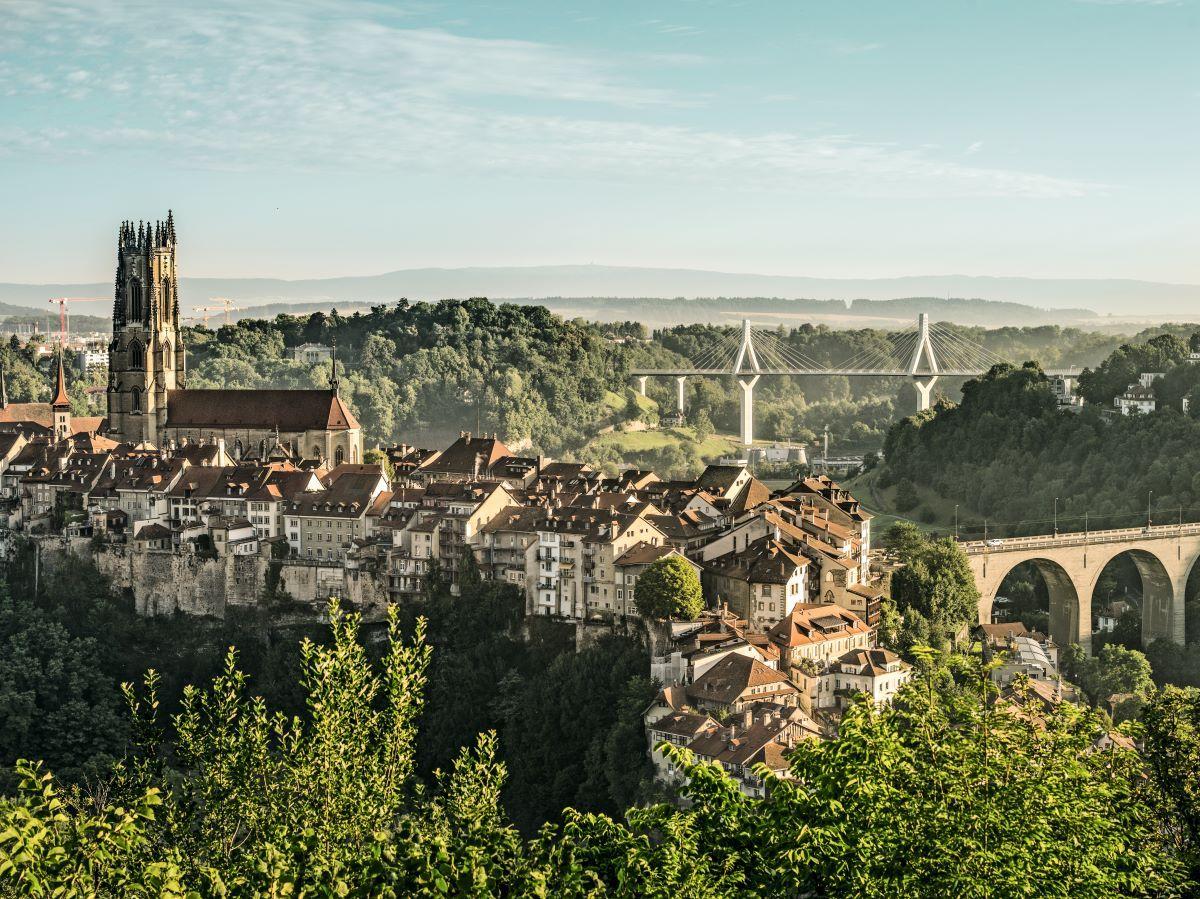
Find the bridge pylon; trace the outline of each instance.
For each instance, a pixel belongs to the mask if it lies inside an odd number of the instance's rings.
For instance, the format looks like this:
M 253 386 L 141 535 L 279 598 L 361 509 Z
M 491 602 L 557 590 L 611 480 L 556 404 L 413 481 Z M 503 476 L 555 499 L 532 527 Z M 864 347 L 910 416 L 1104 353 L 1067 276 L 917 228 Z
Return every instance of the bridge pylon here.
M 908 373 L 913 381 L 918 397 L 918 411 L 930 409 L 932 390 L 938 379 L 939 369 L 930 334 L 928 313 L 919 313 L 917 338 L 908 367 Z
M 761 376 L 755 374 L 749 377 L 739 376 L 738 383 L 743 391 L 741 409 L 741 428 L 742 442 L 745 447 L 752 447 L 754 439 L 754 428 L 753 405 L 754 388 Z

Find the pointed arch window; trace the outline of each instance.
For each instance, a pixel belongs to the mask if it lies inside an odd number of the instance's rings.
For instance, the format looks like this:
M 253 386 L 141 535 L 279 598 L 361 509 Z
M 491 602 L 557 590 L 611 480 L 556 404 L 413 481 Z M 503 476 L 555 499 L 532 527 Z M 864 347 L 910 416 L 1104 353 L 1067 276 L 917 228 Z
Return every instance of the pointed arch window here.
M 168 371 L 172 368 L 171 356 L 172 350 L 170 342 L 163 343 L 163 369 Z
M 130 282 L 129 292 L 130 296 L 129 302 L 130 316 L 131 320 L 141 320 L 143 307 L 142 286 L 139 279 L 133 278 Z
M 132 387 L 130 393 L 130 408 L 132 412 L 139 413 L 142 411 L 142 402 L 141 391 L 136 387 Z
M 344 460 L 344 452 L 343 448 L 339 446 L 336 450 L 335 455 L 335 463 L 339 465 L 343 464 Z
M 142 346 L 138 341 L 132 341 L 129 346 L 129 360 L 130 368 L 135 369 L 142 369 L 144 366 L 144 354 Z

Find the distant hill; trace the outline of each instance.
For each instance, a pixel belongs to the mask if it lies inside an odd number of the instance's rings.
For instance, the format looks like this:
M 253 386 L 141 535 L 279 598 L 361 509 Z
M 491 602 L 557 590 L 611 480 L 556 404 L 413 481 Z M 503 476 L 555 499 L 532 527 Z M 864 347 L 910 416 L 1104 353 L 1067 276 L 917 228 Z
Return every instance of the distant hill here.
M 968 297 L 976 299 L 948 301 L 956 321 L 969 314 L 981 324 L 1022 324 L 1030 306 L 1040 310 L 1037 320 L 1078 320 L 1098 314 L 1140 318 L 1195 317 L 1200 309 L 1200 285 L 1109 279 L 1056 279 L 944 276 L 867 279 L 828 279 L 672 269 L 585 265 L 404 270 L 369 276 L 300 280 L 256 278 L 184 278 L 180 285 L 186 308 L 207 304 L 212 297 L 227 297 L 244 306 L 279 308 L 299 303 L 322 308 L 393 301 L 403 296 L 414 300 L 473 296 L 543 302 L 559 311 L 604 318 L 636 317 L 663 309 L 662 301 L 630 298 L 727 298 L 699 305 L 671 306 L 672 315 L 684 310 L 691 318 L 702 311 L 710 318 L 725 320 L 743 310 L 786 316 L 807 315 L 889 319 L 901 314 L 901 305 L 875 306 L 873 302 L 897 298 Z M 110 296 L 111 280 L 87 284 L 26 285 L 0 283 L 0 303 L 41 307 L 50 295 Z M 905 315 L 920 308 L 933 312 L 929 299 L 902 300 L 908 305 Z M 797 301 L 796 305 L 764 307 L 782 300 Z

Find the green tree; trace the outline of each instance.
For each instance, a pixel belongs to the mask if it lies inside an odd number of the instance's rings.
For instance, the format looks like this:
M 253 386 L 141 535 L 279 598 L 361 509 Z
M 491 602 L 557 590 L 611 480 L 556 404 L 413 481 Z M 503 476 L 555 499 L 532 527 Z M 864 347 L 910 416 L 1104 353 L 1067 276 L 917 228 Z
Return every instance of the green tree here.
M 672 554 L 659 559 L 647 566 L 638 579 L 635 589 L 635 605 L 640 615 L 647 618 L 679 618 L 685 620 L 695 620 L 703 609 L 703 598 L 700 580 L 692 563 L 677 554 Z
M 949 537 L 931 540 L 926 538 L 914 546 L 906 537 L 907 555 L 901 556 L 902 565 L 893 574 L 891 580 L 891 598 L 902 613 L 912 610 L 918 612 L 942 640 L 950 637 L 963 626 L 977 621 L 979 594 L 972 571 L 963 550 Z
M 927 544 L 927 538 L 920 528 L 908 521 L 896 521 L 884 534 L 881 541 L 882 548 L 896 561 L 903 561 L 916 556 L 919 552 L 923 551 Z
M 632 422 L 641 420 L 643 416 L 643 411 L 639 399 L 638 393 L 631 388 L 627 388 L 625 396 L 624 415 L 625 420 Z
M 1088 654 L 1077 645 L 1070 646 L 1064 654 L 1063 669 L 1067 676 L 1080 686 L 1095 706 L 1102 706 L 1115 694 L 1126 694 L 1140 700 L 1146 699 L 1153 690 L 1152 669 L 1146 656 L 1141 652 L 1116 644 L 1107 644 L 1094 656 Z
M 701 407 L 692 418 L 692 426 L 694 430 L 697 443 L 703 443 L 711 437 L 715 431 L 713 423 L 707 409 Z
M 482 581 L 482 575 L 473 549 L 469 545 L 464 547 L 458 568 L 458 583 L 461 590 L 467 590 L 477 587 Z
M 1187 866 L 1193 883 L 1200 882 L 1200 691 L 1193 688 L 1166 687 L 1149 702 L 1142 714 L 1144 749 L 1153 781 L 1157 803 L 1161 809 L 1160 817 L 1166 825 L 1163 831 Z
M 920 497 L 911 481 L 906 479 L 900 481 L 896 487 L 893 505 L 898 512 L 904 513 L 909 511 L 916 507 L 920 501 Z
M 363 456 L 363 462 L 366 464 L 374 464 L 379 465 L 389 484 L 395 484 L 395 472 L 389 457 L 380 448 L 372 448 L 364 451 Z
M 126 735 L 119 694 L 112 678 L 104 670 L 100 647 L 94 638 L 73 636 L 64 626 L 31 602 L 13 600 L 6 584 L 0 583 L 0 766 L 0 789 L 9 782 L 9 774 L 18 758 L 36 757 L 45 761 L 67 779 L 95 773 L 122 753 Z
M 721 766 L 699 763 L 677 745 L 660 746 L 684 771 L 687 807 L 631 807 L 622 818 L 573 809 L 526 841 L 506 822 L 502 801 L 509 772 L 493 734 L 484 733 L 427 786 L 413 782 L 413 730 L 429 656 L 418 627 L 415 642 L 400 640 L 394 614 L 380 669 L 372 668 L 356 637 L 357 620 L 332 607 L 333 644 L 304 649 L 308 715 L 295 721 L 273 714 L 246 693 L 244 680 L 232 663 L 207 691 L 192 690 L 179 723 L 181 768 L 163 779 L 152 764 L 124 766 L 119 801 L 69 802 L 39 768 L 23 765 L 21 791 L 0 804 L 0 891 L 10 895 L 184 896 L 355 895 L 388 897 L 464 895 L 759 896 L 1172 896 L 1195 891 L 1180 863 L 1194 860 L 1197 717 L 1195 695 L 1153 709 L 1145 763 L 1134 751 L 1093 749 L 1107 725 L 1097 714 L 1065 703 L 1033 720 L 996 701 L 986 672 L 977 661 L 924 654 L 915 678 L 886 709 L 863 701 L 845 710 L 837 740 L 803 740 L 792 750 L 786 781 L 757 766 L 751 773 L 766 780 L 766 796 L 751 799 Z M 546 744 L 527 784 L 561 797 L 604 768 L 606 741 L 580 741 L 581 707 L 560 712 L 552 723 L 562 744 Z M 605 652 L 593 652 L 577 667 L 564 655 L 559 665 L 577 699 L 594 683 L 622 690 L 633 709 L 649 687 L 621 677 Z M 514 727 L 543 731 L 557 702 L 514 705 Z M 530 688 L 548 700 L 563 679 L 547 676 Z

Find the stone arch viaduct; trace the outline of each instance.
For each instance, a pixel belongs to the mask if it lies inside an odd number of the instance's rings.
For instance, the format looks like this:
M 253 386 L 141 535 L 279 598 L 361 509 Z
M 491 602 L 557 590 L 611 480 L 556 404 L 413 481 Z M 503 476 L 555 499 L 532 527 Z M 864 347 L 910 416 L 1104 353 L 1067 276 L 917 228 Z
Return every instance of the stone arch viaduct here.
M 1185 635 L 1184 606 L 1187 580 L 1200 555 L 1200 523 L 1025 537 L 960 543 L 969 560 L 980 593 L 979 620 L 990 622 L 993 604 L 1003 579 L 1019 564 L 1032 561 L 1046 581 L 1050 602 L 1050 636 L 1060 645 L 1076 643 L 1091 651 L 1092 594 L 1102 571 L 1110 561 L 1127 553 L 1139 571 L 1143 585 L 1142 620 L 1143 643 L 1164 638 L 1183 644 Z

